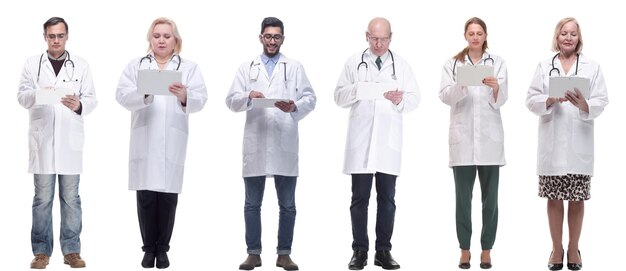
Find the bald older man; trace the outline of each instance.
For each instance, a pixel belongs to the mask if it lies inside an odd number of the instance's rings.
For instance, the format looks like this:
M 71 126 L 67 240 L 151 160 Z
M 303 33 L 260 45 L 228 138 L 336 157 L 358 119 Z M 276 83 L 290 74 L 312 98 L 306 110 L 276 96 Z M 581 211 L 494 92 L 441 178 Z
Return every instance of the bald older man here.
M 350 209 L 351 215 L 353 239 L 352 245 L 353 255 L 349 264 L 349 270 L 362 270 L 367 264 L 367 254 L 369 247 L 367 228 L 368 205 L 374 177 L 376 177 L 377 206 L 375 254 L 374 264 L 385 269 L 397 269 L 401 267 L 390 254 L 396 206 L 395 201 L 396 178 L 400 173 L 402 137 L 402 115 L 417 108 L 420 100 L 419 88 L 409 65 L 403 58 L 389 50 L 392 35 L 391 26 L 386 18 L 374 18 L 370 22 L 364 36 L 370 47 L 348 59 L 336 86 L 335 101 L 339 107 L 351 108 L 343 173 L 352 175 L 352 196 Z M 375 95 L 361 95 L 366 92 L 372 93 L 372 89 Z

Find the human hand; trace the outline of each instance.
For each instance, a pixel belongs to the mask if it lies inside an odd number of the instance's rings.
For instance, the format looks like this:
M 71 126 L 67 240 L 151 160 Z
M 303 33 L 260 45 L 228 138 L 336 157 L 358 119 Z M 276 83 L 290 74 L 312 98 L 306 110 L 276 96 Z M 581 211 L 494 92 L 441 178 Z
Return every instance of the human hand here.
M 384 98 L 389 100 L 395 105 L 397 105 L 402 101 L 403 97 L 403 91 L 398 91 L 397 89 L 395 90 L 389 91 L 384 93 Z
M 289 112 L 293 112 L 296 110 L 296 106 L 294 102 L 295 101 L 289 100 L 288 102 L 282 101 L 277 101 L 275 104 L 275 106 L 281 110 L 281 111 L 289 113 Z
M 183 85 L 180 83 L 174 83 L 170 85 L 168 89 L 171 93 L 177 97 L 180 102 L 184 105 L 186 105 L 187 99 L 187 87 Z
M 568 90 L 565 94 L 565 99 L 581 110 L 588 113 L 589 109 L 588 104 L 579 89 L 575 88 L 574 87 L 574 91 Z
M 548 108 L 553 104 L 558 102 L 559 103 L 563 103 L 561 102 L 567 101 L 567 99 L 562 97 L 548 97 L 548 99 L 546 101 L 546 108 Z
M 63 97 L 62 96 L 61 103 L 73 111 L 77 111 L 80 108 L 81 104 L 80 99 L 75 95 L 65 95 L 67 96 Z
M 489 77 L 485 77 L 482 81 L 482 83 L 490 87 L 495 91 L 499 91 L 499 85 L 497 80 L 498 79 L 492 76 L 487 76 Z
M 251 99 L 256 98 L 265 98 L 264 94 L 260 92 L 252 90 L 249 95 L 250 100 Z

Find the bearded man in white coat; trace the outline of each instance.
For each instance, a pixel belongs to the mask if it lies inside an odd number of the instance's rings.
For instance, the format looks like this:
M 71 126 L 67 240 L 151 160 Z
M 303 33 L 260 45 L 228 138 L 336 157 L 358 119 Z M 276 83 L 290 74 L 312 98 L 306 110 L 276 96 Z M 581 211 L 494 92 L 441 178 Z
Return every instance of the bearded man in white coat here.
M 227 107 L 235 112 L 246 111 L 243 151 L 243 175 L 245 186 L 245 197 L 244 214 L 246 226 L 247 259 L 238 267 L 242 270 L 251 270 L 261 265 L 261 206 L 263 198 L 266 177 L 274 177 L 280 211 L 276 265 L 287 270 L 298 270 L 298 266 L 290 258 L 296 214 L 295 199 L 295 191 L 298 172 L 298 123 L 314 109 L 316 102 L 316 96 L 302 66 L 299 62 L 289 58 L 279 52 L 284 39 L 284 26 L 281 20 L 270 16 L 262 21 L 259 39 L 265 52 L 251 61 L 244 62 L 238 70 L 226 99 Z M 273 104 L 264 108 L 258 106 L 262 99 L 279 99 Z
M 20 105 L 29 110 L 30 122 L 29 133 L 29 172 L 34 174 L 35 195 L 33 199 L 31 241 L 34 257 L 30 266 L 35 269 L 43 269 L 48 265 L 53 246 L 52 208 L 54 197 L 56 180 L 58 176 L 61 217 L 60 242 L 65 264 L 75 267 L 85 267 L 85 263 L 80 256 L 81 247 L 80 236 L 82 229 L 82 212 L 79 191 L 80 174 L 82 173 L 82 160 L 84 141 L 84 129 L 83 116 L 92 112 L 97 103 L 92 77 L 88 63 L 83 59 L 65 50 L 65 44 L 69 37 L 68 25 L 62 17 L 52 17 L 43 24 L 44 39 L 47 43 L 48 51 L 31 57 L 26 61 L 20 81 L 17 97 Z M 55 92 L 68 94 L 51 100 L 49 94 Z
M 395 214 L 395 194 L 396 178 L 400 173 L 402 141 L 402 114 L 417 109 L 420 99 L 418 86 L 409 64 L 402 58 L 389 50 L 392 34 L 389 21 L 383 18 L 375 18 L 370 21 L 365 36 L 370 48 L 349 58 L 339 79 L 334 94 L 336 104 L 341 107 L 350 109 L 349 128 L 345 151 L 344 173 L 352 175 L 352 198 L 350 207 L 353 238 L 352 248 L 354 252 L 349 264 L 350 270 L 361 270 L 367 263 L 367 253 L 369 248 L 367 232 L 367 218 L 369 198 L 374 175 L 376 179 L 377 204 L 375 264 L 385 269 L 397 269 L 401 266 L 394 260 L 390 253 Z M 368 89 L 381 92 L 379 97 L 361 96 Z

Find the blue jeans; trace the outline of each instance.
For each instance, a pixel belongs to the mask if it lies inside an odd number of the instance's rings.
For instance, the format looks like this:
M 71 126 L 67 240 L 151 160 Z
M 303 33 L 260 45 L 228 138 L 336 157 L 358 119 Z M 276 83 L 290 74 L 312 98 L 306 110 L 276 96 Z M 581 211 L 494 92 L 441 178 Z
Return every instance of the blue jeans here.
M 396 211 L 395 198 L 396 176 L 378 172 L 376 174 L 377 207 L 376 230 L 376 238 L 375 247 L 376 251 L 391 250 L 391 239 L 393 232 Z M 369 243 L 367 227 L 368 221 L 368 207 L 374 174 L 352 174 L 352 196 L 350 210 L 351 216 L 353 240 L 352 247 L 354 251 L 368 251 Z
M 59 199 L 61 206 L 61 222 L 60 237 L 61 249 L 64 256 L 70 253 L 80 253 L 80 235 L 82 228 L 82 219 L 81 200 L 78 193 L 79 187 L 80 175 L 34 174 L 35 196 L 34 194 L 32 209 L 32 220 L 31 239 L 33 254 L 43 254 L 51 256 L 53 248 L 53 238 L 52 209 L 55 190 L 56 176 L 58 176 L 59 182 Z
M 289 255 L 291 252 L 296 214 L 295 197 L 295 190 L 297 181 L 297 177 L 275 175 L 274 178 L 279 207 L 279 221 L 278 236 L 277 255 Z M 246 227 L 245 237 L 247 246 L 247 253 L 250 254 L 260 255 L 262 251 L 261 240 L 261 208 L 264 192 L 266 176 L 257 176 L 255 177 L 244 177 L 245 187 L 245 198 L 244 215 Z

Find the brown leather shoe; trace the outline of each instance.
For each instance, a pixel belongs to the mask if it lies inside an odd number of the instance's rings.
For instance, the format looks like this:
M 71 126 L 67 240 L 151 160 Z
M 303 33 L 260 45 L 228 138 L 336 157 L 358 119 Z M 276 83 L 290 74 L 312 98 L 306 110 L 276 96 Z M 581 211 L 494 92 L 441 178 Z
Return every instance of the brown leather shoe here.
M 262 266 L 262 262 L 260 256 L 261 255 L 249 254 L 245 261 L 241 264 L 240 263 L 239 269 L 242 270 L 252 270 L 256 267 L 258 267 Z
M 284 270 L 299 270 L 298 267 L 298 265 L 294 263 L 291 259 L 289 255 L 279 255 L 276 262 L 276 266 L 279 267 L 283 267 Z
M 71 253 L 64 256 L 64 264 L 66 264 L 70 265 L 71 268 L 83 268 L 86 266 L 85 262 L 80 256 L 78 253 Z
M 49 256 L 44 254 L 36 254 L 34 259 L 31 261 L 30 268 L 35 269 L 45 269 L 46 267 L 49 263 Z

